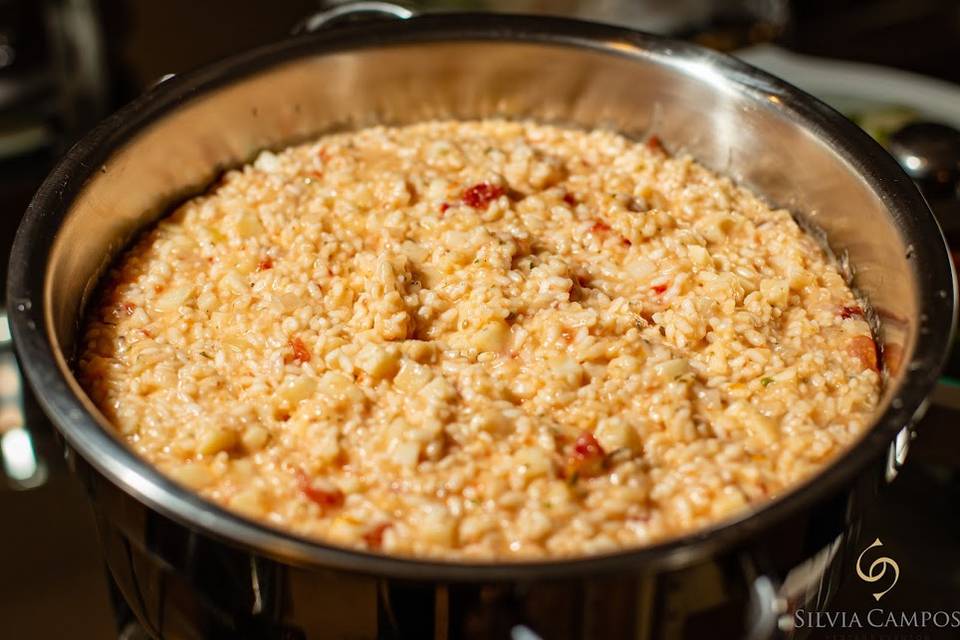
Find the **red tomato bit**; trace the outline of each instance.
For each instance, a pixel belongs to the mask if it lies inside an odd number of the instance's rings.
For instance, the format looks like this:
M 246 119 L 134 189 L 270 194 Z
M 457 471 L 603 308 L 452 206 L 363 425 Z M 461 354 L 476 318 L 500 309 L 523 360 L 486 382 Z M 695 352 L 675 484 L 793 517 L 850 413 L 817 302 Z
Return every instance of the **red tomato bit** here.
M 856 305 L 846 306 L 841 307 L 840 312 L 840 316 L 844 319 L 850 318 L 854 316 L 862 317 L 864 314 L 863 310 L 860 306 Z
M 382 523 L 375 526 L 369 531 L 364 534 L 362 537 L 370 549 L 380 549 L 382 545 L 384 532 L 393 525 L 390 523 Z
M 572 207 L 577 204 L 575 197 L 570 193 L 565 193 L 563 197 L 563 201 L 568 205 Z
M 665 150 L 661 140 L 658 135 L 653 135 L 648 138 L 646 143 L 647 147 L 652 150 L 663 153 Z
M 590 477 L 598 475 L 603 472 L 606 454 L 594 435 L 588 432 L 583 432 L 575 441 L 567 464 L 566 475 L 569 480 L 580 477 Z
M 490 202 L 504 195 L 505 191 L 502 187 L 483 182 L 470 187 L 464 191 L 462 198 L 465 203 L 473 208 L 482 209 L 488 208 Z
M 652 290 L 658 295 L 663 293 L 668 289 L 668 285 L 666 284 L 660 284 L 658 285 L 652 286 L 651 289 Z
M 308 499 L 324 508 L 336 508 L 341 506 L 344 501 L 344 495 L 342 491 L 332 483 L 323 479 L 312 479 L 302 471 L 297 474 L 298 485 L 301 491 Z
M 443 202 L 440 206 L 440 211 L 441 215 L 445 213 L 451 206 L 448 202 Z
M 273 260 L 269 257 L 265 257 L 258 263 L 257 267 L 257 271 L 263 271 L 271 269 L 273 266 Z
M 307 347 L 299 337 L 294 337 L 289 340 L 289 344 L 292 350 L 292 354 L 284 358 L 286 364 L 293 362 L 300 364 L 307 362 L 311 359 L 311 355 Z
M 623 236 L 621 236 L 621 242 L 624 246 L 628 247 L 632 246 L 632 242 L 627 238 Z
M 597 219 L 591 227 L 590 231 L 594 233 L 602 232 L 606 232 L 611 229 L 610 225 L 605 222 L 601 220 Z

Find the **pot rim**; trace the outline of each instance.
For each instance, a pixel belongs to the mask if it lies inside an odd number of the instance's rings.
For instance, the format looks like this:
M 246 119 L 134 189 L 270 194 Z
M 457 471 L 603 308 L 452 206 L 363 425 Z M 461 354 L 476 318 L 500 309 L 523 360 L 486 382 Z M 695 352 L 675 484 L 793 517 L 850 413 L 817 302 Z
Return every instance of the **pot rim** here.
M 24 215 L 11 252 L 7 299 L 14 342 L 23 369 L 44 410 L 72 448 L 102 475 L 151 509 L 205 535 L 296 565 L 320 566 L 417 580 L 528 580 L 579 576 L 627 570 L 650 571 L 683 567 L 717 551 L 740 545 L 853 483 L 868 463 L 885 454 L 896 435 L 918 417 L 945 361 L 956 321 L 956 281 L 942 234 L 925 201 L 893 159 L 865 133 L 827 105 L 788 84 L 737 59 L 687 43 L 619 27 L 562 18 L 482 14 L 430 14 L 403 21 L 339 27 L 262 46 L 162 82 L 103 121 L 68 152 L 41 185 Z M 923 312 L 913 355 L 904 365 L 908 372 L 882 413 L 858 442 L 817 474 L 781 496 L 734 519 L 651 545 L 602 555 L 517 562 L 456 562 L 382 555 L 330 545 L 291 534 L 239 516 L 174 483 L 111 434 L 77 397 L 64 371 L 65 361 L 54 338 L 49 309 L 44 308 L 48 256 L 73 199 L 112 152 L 152 123 L 196 97 L 294 58 L 382 46 L 465 40 L 553 44 L 631 58 L 652 58 L 675 69 L 691 63 L 720 74 L 735 90 L 759 97 L 779 99 L 776 107 L 831 144 L 898 218 L 901 233 L 913 243 L 912 265 L 918 277 Z

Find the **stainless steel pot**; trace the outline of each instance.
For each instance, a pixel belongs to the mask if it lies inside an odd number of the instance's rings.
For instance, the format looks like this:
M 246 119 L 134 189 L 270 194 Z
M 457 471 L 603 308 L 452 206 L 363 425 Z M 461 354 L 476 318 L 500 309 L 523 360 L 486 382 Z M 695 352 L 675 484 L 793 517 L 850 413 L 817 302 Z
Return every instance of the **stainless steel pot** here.
M 491 15 L 431 15 L 400 22 L 344 26 L 265 47 L 164 82 L 107 120 L 72 149 L 46 180 L 28 209 L 13 249 L 8 289 L 14 337 L 23 368 L 90 492 L 112 577 L 150 634 L 165 638 L 486 637 L 690 637 L 728 623 L 726 637 L 770 635 L 789 609 L 830 593 L 830 568 L 847 561 L 862 506 L 903 462 L 909 434 L 944 359 L 954 323 L 955 282 L 942 236 L 924 201 L 894 161 L 854 125 L 807 94 L 733 59 L 695 46 L 623 29 L 569 20 Z M 636 137 L 656 133 L 674 152 L 683 152 L 751 187 L 822 233 L 873 307 L 885 348 L 889 377 L 875 424 L 860 442 L 821 474 L 761 509 L 703 531 L 638 550 L 565 561 L 474 565 L 386 557 L 308 541 L 230 513 L 175 485 L 124 446 L 77 384 L 69 368 L 80 317 L 102 271 L 131 238 L 181 199 L 200 192 L 224 170 L 250 160 L 260 148 L 278 148 L 323 132 L 378 123 L 403 124 L 430 118 L 475 118 L 495 115 L 614 129 Z

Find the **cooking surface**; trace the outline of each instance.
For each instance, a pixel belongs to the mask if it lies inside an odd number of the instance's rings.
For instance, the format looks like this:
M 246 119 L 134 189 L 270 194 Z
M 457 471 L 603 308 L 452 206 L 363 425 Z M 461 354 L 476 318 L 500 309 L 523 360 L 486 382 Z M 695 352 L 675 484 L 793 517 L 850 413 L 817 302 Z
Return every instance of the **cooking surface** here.
M 0 636 L 12 638 L 49 638 L 98 639 L 118 636 L 93 519 L 77 481 L 68 474 L 45 420 L 34 410 L 28 410 L 28 422 L 39 434 L 34 443 L 45 463 L 46 484 L 26 491 L 0 486 L 0 565 L 4 579 L 0 589 Z M 886 610 L 954 610 L 960 601 L 960 512 L 955 508 L 960 500 L 960 412 L 934 405 L 920 425 L 905 468 L 865 517 L 861 538 L 882 538 L 885 556 L 895 559 L 901 572 L 898 583 L 882 600 Z M 266 16 L 251 3 L 208 2 L 201 5 L 178 0 L 165 3 L 138 3 L 102 0 L 107 38 L 107 66 L 111 73 L 110 103 L 118 105 L 163 73 L 185 69 L 232 51 L 282 36 L 315 3 L 307 0 L 275 6 Z M 960 80 L 960 67 L 946 62 L 960 55 L 960 36 L 946 32 L 951 3 L 925 2 L 926 13 L 890 10 L 897 3 L 881 2 L 870 8 L 871 21 L 863 20 L 862 3 L 848 1 L 840 3 L 808 2 L 805 7 L 832 4 L 833 13 L 825 18 L 806 8 L 797 14 L 786 41 L 797 50 L 904 67 L 954 81 Z M 48 166 L 47 137 L 33 152 L 2 160 L 18 171 L 5 173 L 0 185 L 7 208 L 3 229 L 8 241 L 26 195 Z M 865 611 L 875 606 L 872 586 L 858 579 L 853 565 L 846 568 L 831 610 Z M 697 637 L 696 630 L 717 629 L 722 620 L 691 621 L 688 637 Z M 826 631 L 812 637 L 870 637 L 867 630 L 842 632 Z M 937 400 L 957 406 L 960 392 L 947 390 Z M 229 14 L 230 29 L 205 30 L 202 25 L 216 24 Z M 953 637 L 957 634 L 927 629 L 922 638 Z M 169 33 L 181 33 L 177 47 L 168 47 Z M 0 426 L 10 416 L 0 411 Z M 888 46 L 894 40 L 904 46 Z

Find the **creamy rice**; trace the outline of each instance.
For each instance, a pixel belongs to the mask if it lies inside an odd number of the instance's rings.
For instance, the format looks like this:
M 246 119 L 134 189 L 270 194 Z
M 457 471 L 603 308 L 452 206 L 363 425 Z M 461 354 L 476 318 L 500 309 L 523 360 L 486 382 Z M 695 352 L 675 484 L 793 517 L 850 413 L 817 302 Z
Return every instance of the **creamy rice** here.
M 669 157 L 655 140 L 638 144 L 614 133 L 491 120 L 366 129 L 259 156 L 253 164 L 228 173 L 212 191 L 183 205 L 146 234 L 116 263 L 89 315 L 77 368 L 82 385 L 131 447 L 174 479 L 232 510 L 305 536 L 388 553 L 453 558 L 501 559 L 588 554 L 647 544 L 722 520 L 771 499 L 822 467 L 863 432 L 878 401 L 880 381 L 870 328 L 837 267 L 789 215 L 684 157 Z

